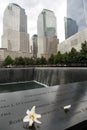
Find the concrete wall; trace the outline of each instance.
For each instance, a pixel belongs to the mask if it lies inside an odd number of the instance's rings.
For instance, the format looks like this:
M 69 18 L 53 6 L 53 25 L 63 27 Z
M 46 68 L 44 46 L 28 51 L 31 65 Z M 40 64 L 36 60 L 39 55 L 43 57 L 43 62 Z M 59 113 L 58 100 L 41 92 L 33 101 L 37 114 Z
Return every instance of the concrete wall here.
M 7 48 L 7 50 L 14 51 L 19 51 L 20 49 L 20 32 L 18 32 L 14 30 L 8 29 L 9 30 L 5 33 L 4 34 L 2 37 L 2 48 Z
M 0 61 L 6 60 L 5 59 L 8 55 L 11 56 L 12 59 L 14 59 L 18 57 L 29 57 L 27 58 L 32 57 L 32 53 L 19 51 L 10 51 L 4 48 L 1 48 L 0 51 Z
M 70 52 L 72 48 L 74 48 L 78 51 L 82 50 L 81 49 L 81 44 L 85 41 L 87 41 L 87 29 L 86 29 L 84 30 L 83 30 L 77 33 L 64 41 L 62 43 L 58 44 L 58 51 L 62 52 L 60 53 Z

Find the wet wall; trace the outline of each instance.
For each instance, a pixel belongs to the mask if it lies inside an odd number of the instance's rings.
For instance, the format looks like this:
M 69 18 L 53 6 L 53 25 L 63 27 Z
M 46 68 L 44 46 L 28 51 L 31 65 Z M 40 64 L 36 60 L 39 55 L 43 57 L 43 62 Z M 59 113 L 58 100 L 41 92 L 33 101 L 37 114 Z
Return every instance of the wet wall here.
M 45 84 L 49 86 L 57 85 L 62 84 L 77 82 L 83 81 L 87 81 L 87 68 L 83 68 L 77 67 L 78 68 L 72 67 L 73 68 L 69 67 L 64 67 L 64 68 L 62 67 L 58 68 L 60 67 L 38 67 L 34 68 L 1 68 L 0 71 L 0 83 L 7 83 L 12 82 L 27 81 L 35 80 L 37 81 Z
M 25 81 L 29 81 L 34 79 L 34 69 L 32 68 L 1 68 L 0 71 L 0 83 L 5 83 L 16 82 Z
M 62 84 L 71 83 L 75 82 L 86 81 L 87 79 L 87 68 L 83 68 L 77 67 L 78 68 L 72 67 L 74 68 L 68 67 L 63 67 L 65 68 L 61 67 L 60 68 L 58 67 L 50 67 L 48 68 L 35 68 L 34 73 L 34 79 L 39 82 L 43 83 L 49 86 L 57 85 Z

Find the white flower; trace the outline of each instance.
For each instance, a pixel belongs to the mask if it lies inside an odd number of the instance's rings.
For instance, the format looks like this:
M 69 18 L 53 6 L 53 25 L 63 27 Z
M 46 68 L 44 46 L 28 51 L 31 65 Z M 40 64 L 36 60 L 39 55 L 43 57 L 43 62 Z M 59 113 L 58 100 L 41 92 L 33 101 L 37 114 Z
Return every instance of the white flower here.
M 24 117 L 23 122 L 29 122 L 29 126 L 32 126 L 34 122 L 41 124 L 42 123 L 38 120 L 37 119 L 37 118 L 41 118 L 41 115 L 40 114 L 36 114 L 35 111 L 35 106 L 33 106 L 30 112 L 28 109 L 26 112 L 27 116 Z
M 67 109 L 69 110 L 71 107 L 71 105 L 66 105 L 68 106 L 64 106 L 64 110 Z

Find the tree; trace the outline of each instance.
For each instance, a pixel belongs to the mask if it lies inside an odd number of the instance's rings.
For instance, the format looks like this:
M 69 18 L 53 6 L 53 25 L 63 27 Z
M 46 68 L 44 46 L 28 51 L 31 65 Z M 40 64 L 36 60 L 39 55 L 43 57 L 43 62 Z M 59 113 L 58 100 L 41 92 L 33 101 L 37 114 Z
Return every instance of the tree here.
M 62 62 L 62 55 L 59 51 L 57 55 L 55 55 L 54 62 L 56 64 L 61 64 Z
M 35 63 L 35 61 L 33 57 L 29 59 L 29 65 L 34 65 Z
M 15 57 L 14 64 L 17 65 L 24 65 L 25 63 L 23 58 L 21 57 L 17 57 L 16 59 Z
M 3 64 L 4 65 L 12 65 L 13 63 L 13 59 L 9 56 L 7 56 L 4 61 Z
M 81 44 L 81 51 L 79 51 L 83 54 L 87 54 L 87 41 L 85 41 L 85 42 Z
M 62 55 L 62 63 L 64 64 L 68 64 L 69 60 L 68 53 L 67 52 L 63 54 Z
M 55 57 L 52 53 L 48 60 L 48 64 L 54 64 L 54 57 Z
M 41 65 L 46 65 L 47 63 L 46 58 L 45 58 L 42 56 L 40 60 Z
M 71 52 L 68 53 L 68 59 L 69 61 L 67 62 L 72 63 L 77 63 L 78 62 L 77 57 L 78 53 L 74 47 L 73 49 L 72 47 Z
M 24 63 L 25 65 L 29 65 L 30 63 L 30 58 L 26 57 L 24 59 Z
M 87 41 L 83 41 L 85 42 L 81 44 L 80 57 L 79 56 L 80 63 L 85 64 L 87 64 Z

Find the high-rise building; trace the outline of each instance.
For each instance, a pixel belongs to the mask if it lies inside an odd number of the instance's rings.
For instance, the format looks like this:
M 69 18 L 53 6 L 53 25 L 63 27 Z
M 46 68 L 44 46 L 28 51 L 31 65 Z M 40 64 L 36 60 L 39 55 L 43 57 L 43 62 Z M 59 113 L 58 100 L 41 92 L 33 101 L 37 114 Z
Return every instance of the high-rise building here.
M 78 31 L 79 31 L 86 28 L 87 26 L 87 0 L 67 0 L 67 17 L 72 19 L 76 21 L 78 27 Z
M 33 57 L 35 57 L 36 59 L 37 55 L 38 45 L 37 44 L 38 36 L 36 34 L 32 36 L 32 49 Z
M 25 52 L 29 52 L 29 34 L 27 32 L 27 17 L 24 9 L 19 6 L 19 5 L 12 3 L 10 3 L 7 7 L 4 12 L 3 21 L 3 29 L 2 44 L 2 48 L 7 48 L 7 50 L 12 51 L 18 51 Z
M 78 27 L 75 20 L 73 20 L 70 18 L 65 17 L 64 19 L 65 27 L 65 39 L 66 39 L 78 32 Z
M 52 54 L 56 54 L 57 52 L 57 46 L 58 42 L 56 28 L 57 28 L 56 25 L 56 18 L 53 11 L 45 9 L 43 9 L 43 10 L 38 17 L 37 25 L 38 41 L 38 57 L 39 57 L 43 56 L 47 58 Z

